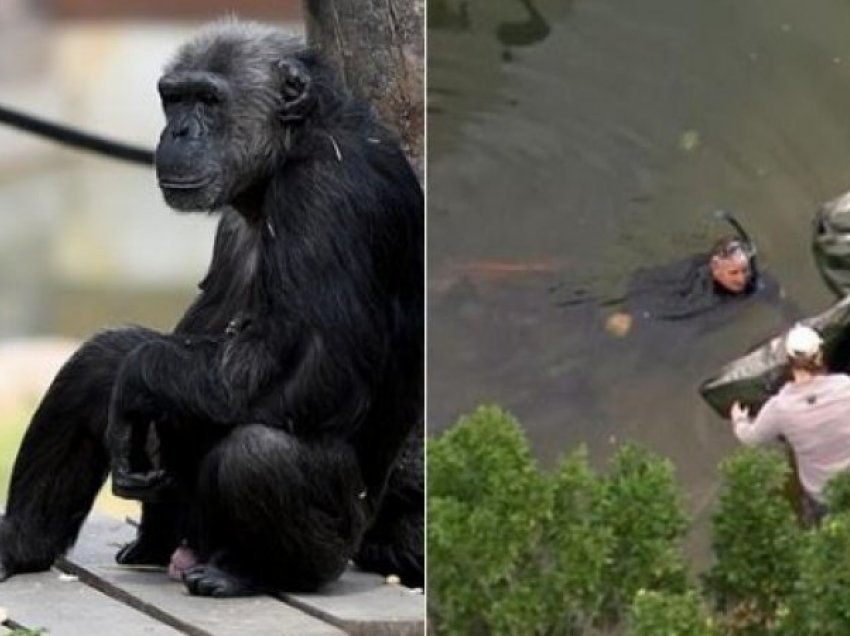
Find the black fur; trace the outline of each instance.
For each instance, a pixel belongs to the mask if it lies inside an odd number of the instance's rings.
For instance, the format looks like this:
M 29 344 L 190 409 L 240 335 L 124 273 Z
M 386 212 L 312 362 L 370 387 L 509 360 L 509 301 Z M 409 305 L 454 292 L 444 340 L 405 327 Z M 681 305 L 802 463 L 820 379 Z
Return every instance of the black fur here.
M 179 209 L 223 209 L 210 266 L 199 295 L 171 335 L 138 328 L 102 332 L 84 344 L 60 372 L 34 415 L 16 460 L 0 536 L 0 576 L 46 568 L 72 544 L 111 465 L 116 493 L 144 501 L 139 536 L 116 557 L 123 563 L 167 563 L 176 546 L 187 542 L 202 562 L 183 576 L 190 593 L 225 597 L 262 590 L 312 590 L 338 576 L 351 558 L 378 572 L 397 572 L 408 585 L 422 584 L 423 200 L 419 182 L 395 141 L 374 119 L 369 107 L 343 90 L 319 58 L 271 28 L 248 24 L 220 23 L 183 48 L 160 82 L 168 120 L 157 153 L 158 176 L 167 202 Z

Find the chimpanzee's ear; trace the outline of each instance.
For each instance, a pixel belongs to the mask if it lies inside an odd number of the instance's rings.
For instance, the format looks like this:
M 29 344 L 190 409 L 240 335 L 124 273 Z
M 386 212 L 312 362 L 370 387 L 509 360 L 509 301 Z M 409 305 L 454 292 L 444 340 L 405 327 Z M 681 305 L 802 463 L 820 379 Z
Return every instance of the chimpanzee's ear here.
M 282 99 L 282 107 L 281 118 L 285 121 L 291 121 L 303 119 L 313 106 L 315 102 L 312 79 L 307 68 L 301 61 L 294 58 L 287 58 L 276 63 L 280 80 L 280 88 Z

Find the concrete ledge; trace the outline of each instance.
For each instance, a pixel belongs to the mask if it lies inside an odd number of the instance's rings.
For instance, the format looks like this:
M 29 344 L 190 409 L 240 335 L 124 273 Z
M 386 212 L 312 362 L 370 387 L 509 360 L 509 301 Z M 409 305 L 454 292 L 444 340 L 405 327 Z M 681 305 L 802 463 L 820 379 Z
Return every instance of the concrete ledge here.
M 336 582 L 325 587 L 319 594 L 288 594 L 281 597 L 288 603 L 341 628 L 347 633 L 357 636 L 414 636 L 424 634 L 425 596 L 419 591 L 415 591 L 397 584 L 387 584 L 381 576 L 351 569 Z
M 69 577 L 54 569 L 47 572 L 17 576 L 0 585 L 0 601 L 9 614 L 8 620 L 13 624 L 32 629 L 46 628 L 49 635 L 85 636 L 114 633 L 119 625 L 122 636 L 177 636 L 179 631 L 95 590 L 73 577 Z
M 76 547 L 49 572 L 17 576 L 0 585 L 0 605 L 10 617 L 0 630 L 18 625 L 32 629 L 47 628 L 49 636 L 119 633 L 123 636 L 171 634 L 182 633 L 199 636 L 270 636 L 339 636 L 343 634 L 362 636 L 409 636 L 424 634 L 425 599 L 423 595 L 399 585 L 387 584 L 381 576 L 351 570 L 321 593 L 229 599 L 200 598 L 189 595 L 182 584 L 169 581 L 163 569 L 123 567 L 115 563 L 114 554 L 121 545 L 133 539 L 136 531 L 129 524 L 94 513 L 85 524 Z

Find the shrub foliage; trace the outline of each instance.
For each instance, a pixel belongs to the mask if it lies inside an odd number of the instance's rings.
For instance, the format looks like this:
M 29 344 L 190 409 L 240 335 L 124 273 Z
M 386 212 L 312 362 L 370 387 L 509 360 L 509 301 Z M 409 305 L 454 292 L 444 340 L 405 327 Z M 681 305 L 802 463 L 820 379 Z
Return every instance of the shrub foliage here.
M 631 636 L 714 636 L 718 633 L 710 616 L 697 594 L 693 591 L 677 594 L 661 592 L 649 592 L 639 591 L 635 597 L 631 612 L 630 631 Z
M 687 526 L 671 463 L 634 446 L 623 446 L 612 460 L 610 474 L 600 477 L 589 466 L 583 448 L 566 457 L 552 474 L 541 472 L 535 465 L 526 438 L 515 419 L 496 407 L 482 407 L 428 446 L 429 519 L 428 524 L 429 598 L 431 618 L 440 634 L 582 634 L 593 627 L 614 624 L 627 614 L 633 594 L 641 588 L 681 592 L 685 585 L 684 567 L 677 544 Z
M 741 449 L 721 463 L 721 492 L 713 519 L 714 565 L 703 575 L 701 588 L 689 579 L 680 546 L 688 524 L 672 463 L 630 443 L 619 447 L 604 472 L 594 471 L 583 448 L 568 455 L 550 472 L 539 470 L 519 422 L 497 407 L 482 407 L 428 444 L 428 596 L 430 627 L 433 634 L 462 635 L 596 636 L 607 632 L 637 636 L 846 636 L 850 630 L 850 475 L 840 475 L 827 487 L 829 514 L 820 529 L 801 530 L 784 490 L 790 472 L 784 455 L 774 450 Z
M 721 463 L 723 487 L 713 522 L 713 548 L 716 562 L 705 578 L 707 591 L 724 618 L 729 632 L 745 634 L 763 634 L 769 632 L 778 611 L 787 601 L 799 572 L 799 556 L 802 534 L 791 506 L 783 495 L 790 468 L 780 453 L 756 448 L 744 448 Z

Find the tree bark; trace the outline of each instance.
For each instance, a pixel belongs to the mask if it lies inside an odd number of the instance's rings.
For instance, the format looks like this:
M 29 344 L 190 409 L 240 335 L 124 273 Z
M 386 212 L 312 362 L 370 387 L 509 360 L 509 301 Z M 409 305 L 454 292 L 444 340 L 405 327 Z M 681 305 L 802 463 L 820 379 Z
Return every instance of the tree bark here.
M 353 92 L 373 104 L 382 120 L 399 135 L 407 155 L 422 175 L 424 143 L 424 0 L 304 0 L 308 43 L 319 50 L 338 68 L 343 80 Z

